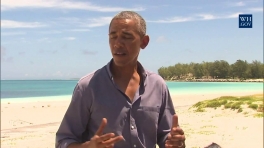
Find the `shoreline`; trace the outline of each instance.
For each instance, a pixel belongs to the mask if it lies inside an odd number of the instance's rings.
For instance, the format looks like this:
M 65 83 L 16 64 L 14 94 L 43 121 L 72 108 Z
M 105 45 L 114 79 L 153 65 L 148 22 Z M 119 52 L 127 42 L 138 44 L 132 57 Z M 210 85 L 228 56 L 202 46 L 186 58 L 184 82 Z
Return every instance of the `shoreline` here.
M 194 91 L 189 91 L 191 92 L 185 91 L 176 91 L 173 89 L 169 89 L 171 98 L 175 98 L 178 99 L 181 97 L 190 98 L 200 98 L 204 99 L 204 97 L 214 99 L 211 97 L 216 97 L 220 95 L 218 94 L 221 94 L 225 96 L 236 96 L 238 93 L 240 97 L 242 95 L 257 94 L 263 94 L 263 91 L 259 90 L 254 91 L 252 90 L 242 90 L 244 91 L 238 90 L 220 91 L 219 90 L 215 91 L 198 91 L 200 90 Z M 51 102 L 56 101 L 54 102 L 63 101 L 70 101 L 72 98 L 72 93 L 71 95 L 67 95 L 51 96 L 44 96 L 32 97 L 14 98 L 1 98 L 0 102 L 2 103 L 0 104 L 15 103 L 24 103 L 43 102 Z
M 183 80 L 179 80 L 173 79 L 175 80 L 164 80 L 167 82 L 244 82 L 255 83 L 253 82 L 258 83 L 263 83 L 264 81 L 264 79 L 248 79 L 244 80 L 236 79 L 191 79 Z

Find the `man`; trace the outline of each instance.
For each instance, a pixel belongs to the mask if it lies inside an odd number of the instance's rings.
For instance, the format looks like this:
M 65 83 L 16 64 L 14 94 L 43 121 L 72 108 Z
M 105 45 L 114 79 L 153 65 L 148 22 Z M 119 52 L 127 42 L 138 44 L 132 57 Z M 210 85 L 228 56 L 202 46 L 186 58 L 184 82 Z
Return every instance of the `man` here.
M 109 43 L 111 51 L 113 57 L 109 63 L 100 69 L 80 79 L 74 90 L 71 102 L 68 109 L 56 134 L 56 148 L 136 148 L 154 148 L 157 143 L 160 148 L 181 148 L 185 147 L 185 137 L 183 131 L 178 124 L 178 118 L 175 114 L 175 112 L 169 91 L 164 81 L 159 75 L 146 71 L 138 61 L 138 57 L 140 50 L 145 48 L 149 42 L 149 37 L 146 33 L 146 24 L 144 19 L 137 13 L 130 11 L 124 11 L 119 13 L 111 20 L 109 28 Z

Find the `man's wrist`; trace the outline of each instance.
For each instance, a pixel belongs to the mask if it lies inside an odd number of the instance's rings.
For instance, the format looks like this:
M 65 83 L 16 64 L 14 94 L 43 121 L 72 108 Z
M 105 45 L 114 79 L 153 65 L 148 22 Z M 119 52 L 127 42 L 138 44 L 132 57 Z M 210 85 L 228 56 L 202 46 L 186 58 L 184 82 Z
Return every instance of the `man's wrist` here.
M 89 145 L 89 141 L 82 143 L 72 143 L 66 148 L 90 148 L 88 147 Z

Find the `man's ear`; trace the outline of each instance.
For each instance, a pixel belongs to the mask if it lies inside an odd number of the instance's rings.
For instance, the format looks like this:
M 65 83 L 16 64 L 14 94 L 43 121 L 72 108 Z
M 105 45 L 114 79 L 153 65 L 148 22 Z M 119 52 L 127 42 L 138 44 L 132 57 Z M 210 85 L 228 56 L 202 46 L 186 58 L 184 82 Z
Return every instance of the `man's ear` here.
M 144 49 L 148 44 L 150 39 L 148 35 L 145 35 L 142 40 L 141 46 L 140 44 L 141 49 Z

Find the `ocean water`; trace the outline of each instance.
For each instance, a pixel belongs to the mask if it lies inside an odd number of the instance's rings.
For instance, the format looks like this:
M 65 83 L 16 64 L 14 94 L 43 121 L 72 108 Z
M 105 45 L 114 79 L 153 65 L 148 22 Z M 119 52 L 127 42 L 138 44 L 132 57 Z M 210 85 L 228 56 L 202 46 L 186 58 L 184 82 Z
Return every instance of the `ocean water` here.
M 36 99 L 40 97 L 42 98 L 57 99 L 67 96 L 68 98 L 72 95 L 74 88 L 78 81 L 79 80 L 1 80 L 1 100 L 15 98 L 22 100 L 23 99 Z M 252 92 L 263 92 L 263 83 L 257 83 L 249 82 L 251 83 L 241 82 L 166 82 L 171 94 L 198 94 L 202 93 L 235 92 L 247 91 Z
M 235 92 L 233 93 L 240 92 L 263 92 L 263 85 L 264 83 L 256 82 L 167 82 L 167 85 L 169 89 L 171 94 L 195 94 L 222 93 L 230 93 Z

